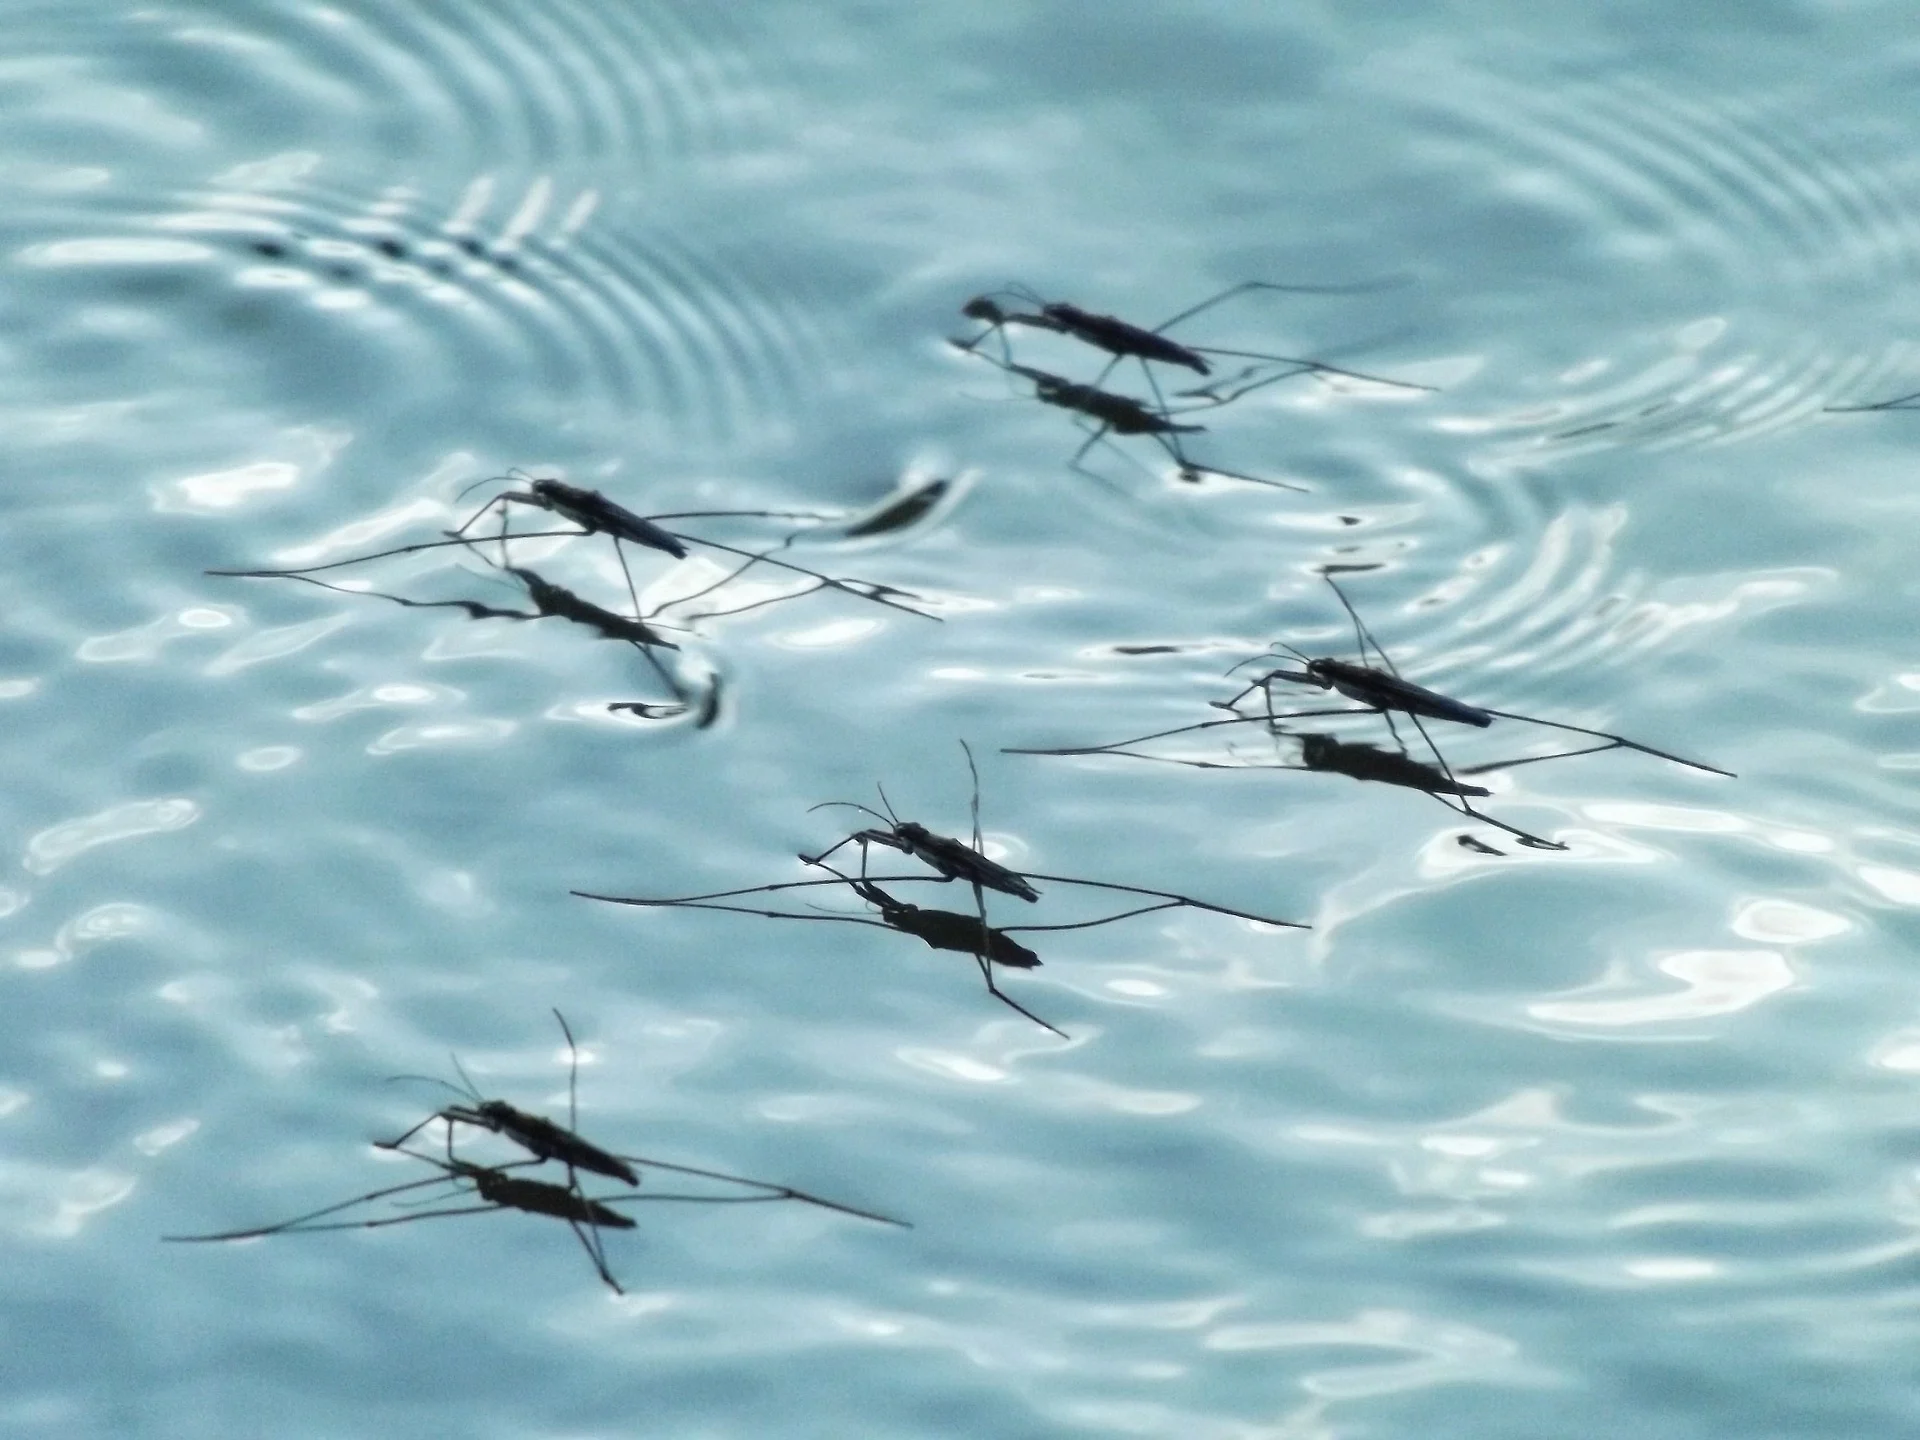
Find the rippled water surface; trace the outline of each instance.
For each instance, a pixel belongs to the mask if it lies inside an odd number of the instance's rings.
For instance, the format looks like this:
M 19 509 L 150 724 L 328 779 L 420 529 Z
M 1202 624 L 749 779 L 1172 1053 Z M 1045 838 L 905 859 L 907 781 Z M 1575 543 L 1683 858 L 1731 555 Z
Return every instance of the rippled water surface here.
M 10 460 L 1 704 L 8 718 L 0 1082 L 0 1432 L 25 1436 L 1152 1436 L 1170 1440 L 1894 1436 L 1920 1427 L 1920 987 L 1912 952 L 1920 885 L 1912 414 L 1827 412 L 1920 390 L 1920 38 L 1907 5 L 980 3 L 13 3 L 0 5 L 0 428 Z M 789 509 L 839 517 L 781 554 L 913 592 L 937 621 L 828 592 L 683 626 L 675 673 L 719 691 L 711 725 L 608 711 L 662 692 L 637 651 L 560 622 L 487 619 L 207 569 L 311 565 L 435 537 L 513 468 L 593 486 L 641 512 Z M 1619 733 L 1738 772 L 1728 780 L 1626 750 L 1490 773 L 1484 809 L 1565 849 L 1530 849 L 1415 792 L 1319 774 L 1000 753 L 1091 744 L 1221 717 L 1228 668 L 1275 643 L 1351 656 L 1327 563 L 1409 677 L 1480 704 Z M 604 1236 L 616 1297 L 558 1221 L 503 1214 L 214 1246 L 159 1241 L 271 1222 L 424 1173 L 371 1147 L 453 1097 L 395 1074 L 470 1075 L 483 1094 L 564 1117 L 569 1069 L 555 1006 L 580 1036 L 579 1127 L 608 1147 L 776 1179 L 913 1221 L 904 1232 L 798 1206 L 638 1206 L 639 1229 Z M 1187 909 L 1024 937 L 1045 965 L 1001 982 L 1065 1040 L 993 1002 L 969 959 L 875 927 L 592 904 L 568 891 L 670 896 L 797 879 L 865 803 L 966 834 L 966 739 L 978 755 L 986 846 L 1021 869 L 1173 890 L 1313 927 L 1295 932 Z M 1192 343 L 1304 356 L 1433 390 L 1300 376 L 1201 417 L 1193 454 L 1303 490 L 1182 480 L 1147 441 L 1097 447 L 1076 474 L 1072 417 L 946 340 L 967 297 L 1010 284 L 1150 323 L 1251 278 L 1356 291 L 1246 294 L 1176 327 Z M 526 607 L 526 590 L 475 553 L 440 548 L 332 575 L 410 598 Z M 603 541 L 538 540 L 511 557 L 613 607 L 626 589 Z M 1553 736 L 1508 722 L 1435 734 L 1461 769 L 1552 748 Z M 671 602 L 725 573 L 716 551 L 632 557 L 643 601 Z M 1215 727 L 1157 753 L 1234 765 L 1298 758 L 1251 727 Z M 994 896 L 995 923 L 1070 924 L 1123 906 L 1049 882 L 1038 907 Z M 1019 363 L 1089 381 L 1099 370 L 1062 337 L 1016 333 Z M 894 495 L 953 481 L 916 522 L 848 538 Z M 749 549 L 788 527 L 720 518 L 686 528 Z M 965 890 L 899 884 L 896 897 L 966 909 Z M 773 594 L 763 565 L 720 598 Z

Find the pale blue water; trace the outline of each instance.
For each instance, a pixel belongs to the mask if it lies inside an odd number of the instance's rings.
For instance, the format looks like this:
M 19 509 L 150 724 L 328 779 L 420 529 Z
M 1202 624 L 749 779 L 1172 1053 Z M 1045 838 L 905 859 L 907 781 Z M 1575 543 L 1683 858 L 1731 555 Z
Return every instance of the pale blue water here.
M 1912 416 L 1820 413 L 1920 388 L 1920 38 L 1910 5 L 1120 4 L 113 3 L 0 5 L 0 429 L 7 454 L 5 967 L 0 1019 L 0 1432 L 25 1436 L 1144 1436 L 1183 1440 L 1906 1435 L 1920 1423 L 1920 886 Z M 489 623 L 202 570 L 326 559 L 419 538 L 471 512 L 460 488 L 513 467 L 571 477 L 646 512 L 756 505 L 861 511 L 913 477 L 966 476 L 955 500 L 899 535 L 793 552 L 934 598 L 940 626 L 825 595 L 704 626 L 685 663 L 725 678 L 719 724 L 646 726 L 604 712 L 654 684 L 631 651 L 560 626 Z M 1350 589 L 1408 673 L 1467 699 L 1622 732 L 1738 771 L 1732 782 L 1623 752 L 1506 772 L 1488 806 L 1570 849 L 1479 857 L 1431 800 L 1335 777 L 1002 755 L 997 747 L 1098 742 L 1206 718 L 1227 666 L 1277 639 L 1338 651 L 1346 635 L 1314 566 L 1381 563 Z M 487 1093 L 561 1115 L 568 1076 L 551 1006 L 581 1034 L 581 1128 L 605 1145 L 777 1178 L 912 1219 L 908 1233 L 787 1206 L 650 1210 L 606 1249 L 629 1294 L 611 1296 L 560 1225 L 511 1214 L 199 1248 L 157 1238 L 275 1221 L 416 1173 L 370 1150 L 445 1098 L 384 1077 L 465 1065 Z M 987 839 L 1023 868 L 1159 885 L 1313 924 L 1305 935 L 1185 912 L 1029 939 L 1046 965 L 1005 988 L 1073 1037 L 1061 1042 L 990 1001 L 967 959 L 867 928 L 588 905 L 568 890 L 667 895 L 801 877 L 792 853 L 845 833 L 821 801 L 876 798 L 950 833 L 968 826 L 962 736 L 980 753 Z M 1294 381 L 1207 419 L 1203 456 L 1312 489 L 1179 485 L 1140 441 L 1075 476 L 1069 418 L 944 346 L 967 296 L 1008 283 L 1149 322 L 1249 278 L 1405 282 L 1357 297 L 1249 296 L 1177 332 L 1428 383 L 1440 394 Z M 443 551 L 379 572 L 399 590 L 515 602 Z M 611 602 L 619 574 L 596 541 L 548 549 L 543 570 Z M 1060 341 L 1025 335 L 1027 363 L 1092 374 Z M 1505 730 L 1456 742 L 1462 764 L 1532 743 Z

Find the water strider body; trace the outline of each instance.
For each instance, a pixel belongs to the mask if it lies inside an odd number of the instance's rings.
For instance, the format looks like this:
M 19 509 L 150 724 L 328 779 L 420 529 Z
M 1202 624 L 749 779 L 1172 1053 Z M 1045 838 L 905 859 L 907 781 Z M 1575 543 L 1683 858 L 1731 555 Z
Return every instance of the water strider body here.
M 1279 646 L 1301 663 L 1300 671 L 1277 669 L 1261 676 L 1229 702 L 1214 702 L 1218 708 L 1233 710 L 1256 689 L 1267 698 L 1267 721 L 1292 717 L 1273 713 L 1270 684 L 1279 681 L 1332 690 L 1387 718 L 1390 728 L 1394 712 L 1410 716 L 1448 776 L 1452 774 L 1420 722 L 1425 718 L 1486 728 L 1501 718 L 1597 738 L 1606 743 L 1573 751 L 1521 758 L 1485 768 L 1502 768 L 1617 749 L 1630 749 L 1704 772 L 1735 779 L 1733 772 L 1641 743 L 1619 734 L 1505 710 L 1474 705 L 1403 679 L 1330 573 L 1321 573 L 1352 621 L 1360 657 L 1359 663 L 1330 657 L 1311 657 L 1289 645 Z M 1378 667 L 1366 663 L 1370 652 L 1381 662 Z
M 588 534 L 603 534 L 666 553 L 676 559 L 685 559 L 690 552 L 680 538 L 655 522 L 615 502 L 599 491 L 576 486 L 555 478 L 541 477 L 529 479 L 526 491 L 504 491 L 452 533 L 460 537 L 494 506 L 519 504 L 544 510 L 575 524 Z
M 578 1051 L 571 1029 L 560 1010 L 553 1010 L 569 1048 L 569 1126 L 562 1126 L 546 1117 L 524 1111 L 503 1100 L 483 1098 L 456 1055 L 450 1058 L 465 1090 L 433 1076 L 397 1075 L 392 1080 L 418 1080 L 451 1088 L 468 1103 L 447 1107 L 424 1119 L 393 1140 L 382 1143 L 382 1148 L 395 1149 L 436 1119 L 450 1124 L 465 1124 L 504 1136 L 539 1161 L 558 1161 L 571 1169 L 589 1171 L 637 1187 L 640 1177 L 624 1159 L 586 1140 L 570 1127 L 577 1124 Z M 451 1156 L 451 1133 L 448 1134 L 449 1160 Z
M 800 857 L 806 864 L 818 864 L 845 845 L 857 843 L 863 847 L 877 843 L 922 861 L 946 880 L 961 880 L 976 887 L 1004 893 L 1029 902 L 1038 901 L 1039 893 L 1025 876 L 985 856 L 979 825 L 979 774 L 970 746 L 962 739 L 960 744 L 966 757 L 972 781 L 973 844 L 940 834 L 915 821 L 901 821 L 893 811 L 883 788 L 876 786 L 885 814 L 855 802 L 825 802 L 810 809 L 834 807 L 853 808 L 882 822 L 886 829 L 864 829 L 847 836 L 817 855 Z
M 1253 281 L 1236 284 L 1150 328 L 1062 301 L 1048 301 L 1023 286 L 1010 286 L 1003 293 L 1032 309 L 1006 310 L 993 295 L 974 296 L 961 307 L 963 314 L 988 326 L 970 341 L 954 342 L 969 351 L 1010 325 L 1038 329 L 1074 338 L 1112 356 L 1106 370 L 1125 359 L 1137 359 L 1158 393 L 1158 386 L 1146 364 L 1150 361 L 1186 368 L 1206 378 L 1213 374 L 1208 356 L 1223 356 L 1288 367 L 1277 379 L 1300 373 L 1325 373 L 1421 391 L 1428 387 L 1393 381 L 1304 358 L 1208 346 L 1187 345 L 1164 334 L 1166 330 L 1233 297 L 1256 290 L 1313 294 L 1357 294 L 1383 287 L 1377 285 L 1314 287 Z

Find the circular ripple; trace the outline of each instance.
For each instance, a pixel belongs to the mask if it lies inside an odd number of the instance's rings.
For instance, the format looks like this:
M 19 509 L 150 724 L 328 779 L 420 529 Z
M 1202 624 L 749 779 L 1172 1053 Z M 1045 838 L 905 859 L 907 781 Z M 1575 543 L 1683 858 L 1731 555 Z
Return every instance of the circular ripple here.
M 565 0 L 528 6 L 497 0 L 417 0 L 405 5 L 282 3 L 244 8 L 213 3 L 164 5 L 140 11 L 109 40 L 117 62 L 169 111 L 199 118 L 216 138 L 273 149 L 294 144 L 353 161 L 375 155 L 385 164 L 429 157 L 440 172 L 609 162 L 654 170 L 671 162 L 725 153 L 765 135 L 774 106 L 757 66 L 719 8 Z
M 1412 551 L 1415 546 L 1374 543 L 1330 547 L 1320 564 L 1353 568 L 1341 586 L 1397 663 L 1438 683 L 1438 676 L 1517 668 L 1533 674 L 1595 666 L 1608 656 L 1611 631 L 1645 591 L 1645 576 L 1620 574 L 1615 543 L 1628 518 L 1625 506 L 1571 506 L 1549 517 L 1532 513 L 1534 506 L 1507 506 L 1516 528 L 1497 532 L 1524 538 L 1490 540 L 1460 556 L 1447 573 L 1432 579 L 1427 566 L 1407 563 L 1392 550 Z M 1325 611 L 1331 653 L 1347 655 L 1354 644 L 1351 625 L 1334 596 L 1316 580 L 1303 590 L 1289 585 L 1295 604 L 1311 604 Z
M 281 175 L 269 187 L 195 192 L 146 209 L 100 208 L 47 221 L 58 233 L 15 252 L 48 285 L 63 276 L 84 293 L 70 303 L 126 306 L 207 294 L 207 286 L 224 281 L 229 290 L 194 330 L 271 337 L 259 347 L 285 367 L 310 356 L 315 376 L 280 392 L 322 397 L 346 384 L 364 393 L 402 380 L 416 393 L 495 394 L 501 405 L 575 423 L 594 404 L 672 443 L 731 443 L 786 431 L 825 368 L 823 343 L 807 318 L 712 247 L 694 248 L 662 235 L 615 232 L 597 219 L 598 192 L 564 193 L 546 180 L 512 191 L 483 176 L 449 205 L 397 186 L 368 198 Z
M 1621 446 L 1651 449 L 1720 444 L 1803 424 L 1838 397 L 1877 393 L 1913 372 L 1915 346 L 1875 340 L 1865 349 L 1821 334 L 1833 294 L 1905 284 L 1920 270 L 1920 214 L 1892 178 L 1827 150 L 1788 116 L 1755 106 L 1683 98 L 1642 80 L 1532 86 L 1450 73 L 1444 85 L 1401 69 L 1396 82 L 1430 111 L 1422 123 L 1429 146 L 1478 176 L 1479 189 L 1501 196 L 1508 222 L 1523 215 L 1571 233 L 1575 259 L 1592 265 L 1617 311 L 1598 311 L 1611 332 L 1595 348 L 1537 381 L 1525 403 L 1493 414 L 1455 415 L 1443 428 L 1497 441 L 1483 463 L 1494 470 Z M 1617 299 L 1622 280 L 1641 293 Z

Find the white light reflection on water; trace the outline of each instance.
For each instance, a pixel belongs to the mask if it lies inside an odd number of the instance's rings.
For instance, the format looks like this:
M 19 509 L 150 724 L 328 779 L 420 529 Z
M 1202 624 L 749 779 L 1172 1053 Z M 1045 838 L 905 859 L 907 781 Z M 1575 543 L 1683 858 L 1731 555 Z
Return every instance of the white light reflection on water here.
M 72 1240 L 104 1213 L 126 1202 L 135 1192 L 139 1182 L 134 1176 L 98 1166 L 68 1171 L 8 1164 L 0 1167 L 0 1228 L 41 1240 Z
M 164 510 L 221 510 L 243 505 L 253 496 L 290 489 L 300 482 L 300 467 L 288 462 L 263 461 L 225 470 L 184 477 L 172 483 L 158 500 L 156 507 Z
M 132 903 L 121 902 L 96 906 L 62 925 L 47 947 L 18 949 L 13 956 L 15 965 L 22 969 L 41 970 L 72 961 L 94 945 L 141 934 L 156 923 L 156 916 L 148 908 Z
M 189 798 L 179 797 L 133 802 L 50 826 L 29 838 L 21 865 L 34 875 L 48 876 L 95 848 L 180 830 L 195 823 L 201 816 L 201 807 Z
M 1348 1400 L 1476 1380 L 1549 1385 L 1556 1377 L 1525 1362 L 1518 1342 L 1464 1325 L 1398 1311 L 1361 1311 L 1348 1321 L 1247 1323 L 1219 1327 L 1207 1334 L 1202 1345 L 1215 1351 L 1374 1350 L 1406 1353 L 1407 1359 L 1323 1368 L 1305 1374 L 1301 1385 L 1311 1393 L 1332 1400 Z
M 154 661 L 170 644 L 240 623 L 243 613 L 233 608 L 196 606 L 119 633 L 90 637 L 77 648 L 76 657 L 88 663 L 115 664 Z
M 1680 1022 L 1738 1013 L 1793 985 L 1797 978 L 1785 955 L 1774 951 L 1702 951 L 1665 955 L 1653 961 L 1656 971 L 1683 983 L 1683 989 L 1646 992 L 1646 978 L 1633 966 L 1617 965 L 1597 981 L 1569 993 L 1569 998 L 1534 1002 L 1527 1007 L 1527 1013 L 1539 1020 L 1574 1026 L 1613 1029 Z

